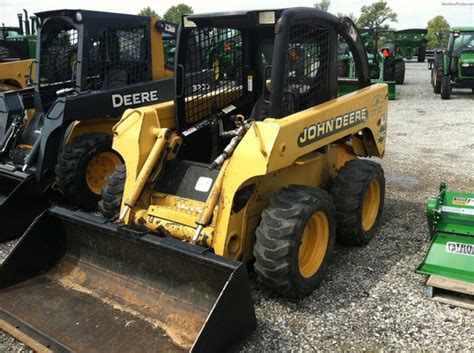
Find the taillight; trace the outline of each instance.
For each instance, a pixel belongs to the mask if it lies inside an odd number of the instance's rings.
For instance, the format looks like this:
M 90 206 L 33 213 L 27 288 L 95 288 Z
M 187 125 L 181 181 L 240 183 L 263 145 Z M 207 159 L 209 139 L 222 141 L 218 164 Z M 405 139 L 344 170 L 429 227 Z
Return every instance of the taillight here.
M 387 48 L 382 48 L 381 52 L 384 57 L 386 58 L 390 57 L 390 50 Z
M 227 52 L 231 52 L 232 50 L 232 44 L 230 43 L 225 43 L 224 46 L 224 51 Z

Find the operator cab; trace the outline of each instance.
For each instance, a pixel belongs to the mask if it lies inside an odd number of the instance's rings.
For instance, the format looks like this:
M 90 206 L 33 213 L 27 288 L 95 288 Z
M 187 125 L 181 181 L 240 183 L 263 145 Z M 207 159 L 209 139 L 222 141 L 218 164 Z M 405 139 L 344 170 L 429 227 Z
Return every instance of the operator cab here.
M 338 32 L 343 26 L 341 21 L 331 14 L 310 8 L 296 8 L 284 10 L 233 12 L 185 16 L 179 31 L 175 67 L 177 96 L 176 101 L 178 131 L 185 137 L 179 158 L 210 164 L 233 137 L 231 131 L 238 129 L 240 125 L 269 118 L 286 118 L 293 114 L 337 97 L 338 93 L 337 79 Z M 353 24 L 348 26 L 356 38 L 361 41 Z M 368 85 L 371 80 L 367 77 L 361 85 Z M 346 35 L 354 48 L 354 40 Z M 358 59 L 358 64 L 364 60 Z

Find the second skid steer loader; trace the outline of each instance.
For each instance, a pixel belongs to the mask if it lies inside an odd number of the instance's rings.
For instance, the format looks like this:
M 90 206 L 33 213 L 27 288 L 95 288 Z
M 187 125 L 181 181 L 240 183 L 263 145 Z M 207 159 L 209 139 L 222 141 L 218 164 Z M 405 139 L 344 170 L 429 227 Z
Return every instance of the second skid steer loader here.
M 32 222 L 48 205 L 49 200 L 58 200 L 85 209 L 95 209 L 102 189 L 108 177 L 122 161 L 122 157 L 112 149 L 112 127 L 127 108 L 154 104 L 174 98 L 174 85 L 173 72 L 165 68 L 162 33 L 174 29 L 172 24 L 155 20 L 148 17 L 80 10 L 59 10 L 38 13 L 37 62 L 33 87 L 0 93 L 0 224 L 0 241 L 16 238 L 22 234 Z M 24 203 L 28 198 L 28 208 Z
M 371 85 L 367 57 L 358 31 L 350 19 L 336 17 L 312 8 L 293 8 L 278 10 L 220 13 L 184 17 L 177 37 L 175 101 L 127 110 L 115 126 L 113 147 L 124 159 L 102 192 L 100 210 L 116 222 L 111 222 L 94 214 L 57 207 L 51 208 L 35 220 L 0 269 L 0 318 L 4 329 L 27 337 L 34 344 L 56 346 L 75 351 L 167 351 L 220 352 L 229 350 L 254 327 L 256 323 L 245 266 L 255 259 L 255 269 L 260 280 L 277 294 L 290 297 L 308 296 L 321 282 L 328 266 L 336 238 L 348 244 L 366 244 L 376 235 L 384 203 L 385 178 L 380 165 L 363 157 L 382 157 L 385 151 L 388 93 L 386 85 Z M 338 97 L 337 72 L 338 35 L 343 36 L 353 52 L 360 90 Z

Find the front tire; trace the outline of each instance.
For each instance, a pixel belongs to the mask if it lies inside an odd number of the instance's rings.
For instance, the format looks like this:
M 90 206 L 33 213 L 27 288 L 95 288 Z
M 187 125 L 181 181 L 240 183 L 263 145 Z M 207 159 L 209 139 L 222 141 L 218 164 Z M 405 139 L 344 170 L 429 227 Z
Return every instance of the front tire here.
M 55 169 L 56 177 L 56 181 L 60 191 L 66 199 L 74 205 L 86 210 L 95 209 L 99 200 L 102 187 L 106 184 L 108 176 L 114 171 L 117 165 L 123 163 L 121 158 L 117 152 L 112 149 L 112 144 L 113 136 L 105 133 L 89 133 L 77 137 L 70 143 L 66 145 L 60 155 Z
M 254 246 L 255 264 L 255 270 L 260 281 L 274 292 L 282 296 L 299 298 L 310 294 L 321 282 L 326 271 L 335 241 L 335 209 L 330 195 L 324 190 L 303 186 L 292 185 L 283 189 L 276 195 L 272 199 L 269 206 L 263 211 L 261 221 L 256 230 L 256 241 Z
M 443 99 L 450 99 L 451 87 L 451 81 L 449 76 L 443 76 L 441 82 L 441 91 L 440 91 L 442 100 Z
M 342 243 L 349 245 L 363 245 L 369 243 L 375 235 L 382 216 L 385 192 L 385 179 L 383 171 L 379 164 L 368 160 L 357 159 L 348 162 L 340 169 L 334 181 L 331 192 L 336 209 L 337 229 L 337 240 Z
M 432 80 L 433 90 L 435 94 L 440 94 L 441 92 L 441 83 L 443 75 L 442 72 L 442 67 L 437 66 L 432 68 Z
M 120 211 L 123 195 L 126 178 L 126 170 L 124 164 L 119 164 L 116 168 L 115 172 L 108 177 L 107 183 L 102 190 L 101 195 L 101 199 L 98 205 L 99 212 L 107 219 L 114 219 L 118 218 Z

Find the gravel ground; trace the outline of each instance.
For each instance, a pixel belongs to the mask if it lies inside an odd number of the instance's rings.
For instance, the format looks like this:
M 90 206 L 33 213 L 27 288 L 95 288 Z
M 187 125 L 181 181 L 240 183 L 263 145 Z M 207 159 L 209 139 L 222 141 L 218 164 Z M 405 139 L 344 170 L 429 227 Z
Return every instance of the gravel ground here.
M 474 312 L 468 310 L 430 301 L 425 298 L 424 278 L 413 272 L 422 259 L 428 247 L 428 234 L 424 211 L 427 198 L 437 190 L 440 181 L 446 181 L 450 188 L 460 191 L 471 191 L 474 184 L 474 97 L 469 90 L 455 91 L 450 101 L 444 101 L 432 93 L 426 64 L 407 63 L 406 84 L 397 87 L 398 99 L 389 103 L 389 124 L 387 153 L 382 162 L 387 180 L 385 207 L 383 223 L 376 238 L 366 247 L 349 247 L 337 246 L 327 275 L 320 288 L 310 296 L 300 301 L 287 300 L 275 296 L 252 278 L 251 285 L 259 326 L 242 347 L 242 352 L 267 351 L 304 351 L 419 350 L 438 351 L 457 350 L 474 351 Z M 24 346 L 0 330 L 0 351 L 11 352 L 29 351 Z M 4 256 L 13 243 L 0 245 L 0 259 Z

